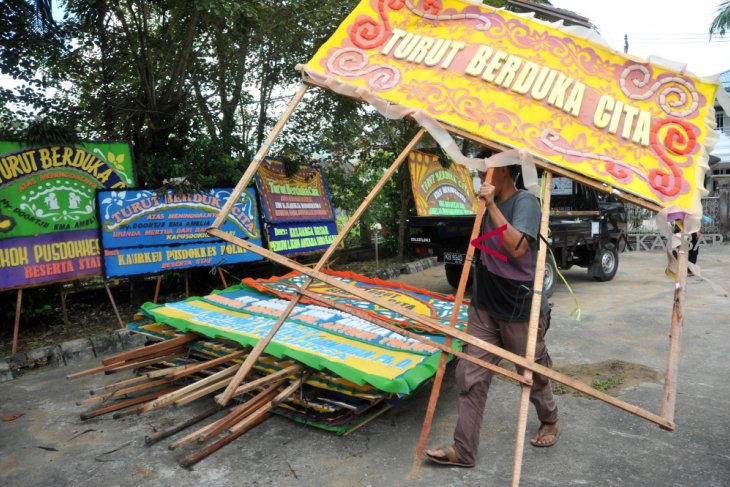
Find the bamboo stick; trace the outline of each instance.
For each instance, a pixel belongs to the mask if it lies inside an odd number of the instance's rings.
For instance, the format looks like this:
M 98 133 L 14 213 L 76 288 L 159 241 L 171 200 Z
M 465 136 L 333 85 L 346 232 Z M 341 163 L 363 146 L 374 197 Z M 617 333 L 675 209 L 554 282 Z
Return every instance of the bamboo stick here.
M 130 399 L 111 405 L 84 413 L 80 415 L 80 420 L 86 420 L 101 415 L 116 411 L 145 402 L 171 392 L 177 389 L 177 387 L 172 387 L 166 389 Z
M 672 317 L 669 334 L 669 345 L 662 398 L 661 415 L 668 421 L 673 422 L 676 402 L 676 394 L 680 356 L 680 351 L 684 322 L 684 304 L 686 293 L 686 283 L 688 260 L 688 235 L 683 233 L 681 237 L 681 243 L 678 252 L 674 297 L 672 312 Z
M 532 299 L 525 356 L 527 360 L 534 361 L 537 342 L 545 268 L 545 261 L 547 254 L 547 245 L 543 243 L 547 241 L 549 229 L 550 206 L 552 183 L 552 174 L 547 171 L 542 209 L 540 233 L 542 240 L 539 247 L 533 287 L 534 291 Z M 519 486 L 521 474 L 530 395 L 532 387 L 522 385 L 516 435 L 515 454 L 513 465 L 512 482 L 513 487 Z M 524 369 L 525 378 L 532 379 L 532 371 Z
M 308 89 L 310 85 L 306 83 L 302 83 L 275 126 L 251 162 L 218 215 L 212 224 L 212 228 L 219 229 L 227 218 L 232 208 L 238 201 L 241 195 L 251 181 L 262 162 L 268 153 L 270 148 Z
M 229 434 L 221 439 L 184 459 L 180 463 L 181 467 L 188 468 L 210 455 L 235 439 L 269 418 L 270 414 L 266 413 L 257 418 L 256 420 L 250 423 L 244 428 L 240 429 L 238 432 Z
M 286 266 L 360 298 L 365 299 L 384 308 L 398 313 L 416 322 L 425 329 L 433 329 L 498 356 L 519 366 L 530 370 L 588 395 L 671 430 L 675 429 L 675 425 L 661 417 L 601 392 L 583 383 L 551 369 L 527 360 L 523 357 L 444 325 L 397 304 L 387 301 L 368 291 L 355 286 L 346 284 L 333 277 L 302 265 L 294 261 L 238 237 L 216 229 L 208 229 L 209 234 L 239 246 L 273 261 Z
M 382 189 L 393 174 L 407 157 L 410 152 L 417 144 L 425 133 L 425 129 L 421 128 L 376 184 L 336 237 L 330 244 L 312 270 L 320 271 L 371 202 Z M 296 295 L 287 305 L 265 338 L 260 339 L 247 358 L 228 388 L 215 400 L 222 405 L 226 405 L 234 394 L 235 389 L 241 384 L 255 363 L 299 302 L 300 296 Z M 313 281 L 310 276 L 300 288 L 305 289 L 309 287 Z
M 151 345 L 141 347 L 102 359 L 101 362 L 105 365 L 111 363 L 127 361 L 136 358 L 157 353 L 158 351 L 173 348 L 194 341 L 200 337 L 193 333 L 187 333 L 168 340 L 161 341 Z
M 448 357 L 445 353 L 440 358 L 432 387 L 424 421 L 417 445 L 410 475 L 411 480 L 418 479 L 423 455 L 430 431 L 433 418 L 438 400 Z M 475 247 L 470 243 L 479 236 L 486 207 L 486 201 L 480 198 L 465 259 L 448 327 L 455 329 L 457 319 L 459 314 L 470 273 Z M 492 183 L 494 168 L 489 168 L 484 181 Z M 453 338 L 447 335 L 444 344 L 451 349 Z
M 170 428 L 145 436 L 145 444 L 150 445 L 175 434 L 221 411 L 221 407 L 219 405 L 215 405 L 199 414 Z

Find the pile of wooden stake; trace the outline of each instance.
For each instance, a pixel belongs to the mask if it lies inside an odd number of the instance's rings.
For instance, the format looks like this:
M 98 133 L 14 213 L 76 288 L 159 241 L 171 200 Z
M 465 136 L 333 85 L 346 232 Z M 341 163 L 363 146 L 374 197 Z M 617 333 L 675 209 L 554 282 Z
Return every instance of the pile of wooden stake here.
M 247 351 L 239 350 L 217 358 L 202 361 L 190 359 L 190 345 L 201 337 L 191 332 L 171 339 L 105 358 L 100 366 L 69 375 L 67 379 L 75 379 L 99 373 L 109 374 L 138 369 L 151 370 L 130 378 L 90 390 L 91 398 L 77 402 L 78 405 L 102 405 L 79 415 L 84 420 L 111 413 L 115 419 L 131 415 L 138 415 L 169 406 L 180 407 L 215 393 L 229 386 L 241 364 L 233 362 L 242 358 Z M 237 405 L 227 408 L 218 404 L 172 427 L 147 436 L 144 441 L 149 445 L 174 435 L 214 415 L 225 412 L 221 418 L 180 438 L 168 446 L 171 450 L 191 442 L 208 445 L 179 461 L 182 466 L 190 467 L 268 418 L 272 409 L 287 399 L 304 384 L 313 371 L 299 364 L 295 364 L 237 386 L 233 395 Z M 185 364 L 169 366 L 170 361 L 185 360 Z

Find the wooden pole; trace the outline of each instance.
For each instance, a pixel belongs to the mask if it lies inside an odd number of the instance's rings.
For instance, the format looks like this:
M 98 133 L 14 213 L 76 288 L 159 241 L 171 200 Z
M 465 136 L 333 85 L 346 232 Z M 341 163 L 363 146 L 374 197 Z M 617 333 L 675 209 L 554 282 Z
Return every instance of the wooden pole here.
M 174 391 L 151 402 L 142 407 L 140 413 L 147 412 L 170 404 L 179 398 L 189 393 L 230 376 L 240 367 L 239 363 L 213 374 L 205 378 Z
M 314 271 L 320 271 L 371 202 L 378 194 L 393 174 L 407 157 L 425 133 L 425 129 L 421 128 L 376 184 L 338 234 L 336 238 L 328 247 L 314 267 Z M 219 404 L 226 405 L 230 400 L 235 390 L 245 378 L 255 363 L 301 299 L 297 294 L 287 305 L 267 335 L 257 343 L 232 381 L 228 388 L 215 399 Z M 302 284 L 301 289 L 307 289 L 314 280 L 310 277 Z M 209 229 L 209 233 L 213 230 L 218 231 L 218 229 Z
M 119 312 L 114 299 L 111 291 L 105 279 L 104 282 L 104 286 L 106 290 L 111 303 L 119 324 L 120 328 L 124 329 L 125 327 L 124 323 Z
M 220 406 L 216 405 L 199 414 L 170 428 L 155 433 L 147 436 L 145 436 L 145 444 L 150 445 L 175 434 L 215 414 L 221 410 Z
M 151 388 L 169 383 L 173 380 L 164 378 L 162 379 L 150 380 L 123 388 L 118 389 L 108 393 L 95 395 L 88 399 L 76 402 L 77 405 L 83 405 L 94 404 L 100 402 L 104 402 L 110 399 L 122 396 L 142 390 Z M 148 378 L 144 377 L 142 378 L 146 379 Z
M 154 294 L 153 303 L 157 304 L 159 296 L 161 285 L 162 280 L 162 276 L 163 275 L 159 274 L 156 279 L 155 293 Z
M 258 418 L 267 413 L 281 402 L 285 400 L 308 380 L 312 373 L 311 369 L 303 375 L 281 391 L 271 402 L 267 403 L 261 408 L 257 410 L 247 417 L 241 422 L 236 424 L 229 429 L 230 433 L 235 434 L 246 428 Z
M 448 358 L 447 354 L 442 352 L 432 387 L 424 421 L 415 453 L 410 475 L 411 480 L 418 480 L 424 450 L 429 435 L 432 422 L 438 400 Z M 467 281 L 470 275 L 471 265 L 476 248 L 470 243 L 479 236 L 486 207 L 486 201 L 480 197 L 472 230 L 452 312 L 448 326 L 455 329 L 462 303 Z M 491 184 L 494 168 L 489 168 L 484 181 Z M 451 349 L 453 340 L 452 336 L 447 336 L 444 344 Z
M 345 291 L 359 298 L 364 299 L 409 318 L 426 330 L 432 329 L 440 332 L 491 353 L 501 358 L 579 391 L 583 393 L 655 423 L 667 429 L 674 430 L 675 425 L 661 417 L 599 391 L 577 380 L 551 369 L 527 360 L 523 357 L 491 344 L 417 313 L 401 305 L 390 302 L 366 290 L 342 282 L 334 277 L 310 268 L 262 247 L 256 245 L 246 240 L 216 229 L 208 229 L 210 234 L 290 268 L 303 274 Z
M 12 354 L 15 354 L 17 351 L 17 345 L 19 330 L 20 315 L 21 311 L 22 295 L 23 291 L 21 287 L 17 293 L 16 307 L 14 327 L 13 331 L 12 348 Z
M 217 271 L 223 285 L 224 289 L 229 287 L 228 286 L 228 285 L 223 272 L 221 268 L 219 267 L 217 267 Z
M 243 428 L 234 433 L 229 434 L 199 451 L 180 461 L 180 465 L 185 468 L 188 468 L 210 455 L 235 439 L 264 421 L 270 417 L 269 412 L 256 417 L 255 421 L 251 421 Z
M 185 296 L 187 299 L 190 295 L 189 290 L 189 275 L 187 270 L 185 270 L 184 273 Z
M 552 183 L 552 174 L 547 171 L 544 192 L 544 197 L 542 205 L 542 215 L 540 229 L 541 242 L 538 240 L 539 249 L 537 257 L 533 288 L 534 290 L 531 307 L 525 356 L 527 360 L 534 361 L 539 327 L 540 315 L 547 249 L 546 245 L 549 229 L 550 206 Z M 531 391 L 531 386 L 522 385 L 516 435 L 515 456 L 513 466 L 512 487 L 518 486 L 520 481 L 530 395 Z M 533 373 L 529 370 L 524 370 L 525 379 L 532 379 Z
M 138 348 L 107 357 L 101 360 L 102 364 L 107 365 L 113 363 L 123 362 L 142 357 L 147 357 L 166 350 L 175 348 L 196 340 L 200 337 L 194 333 L 188 333 L 180 335 L 168 340 L 164 340 L 154 344 Z
M 675 410 L 679 363 L 680 359 L 680 351 L 684 322 L 684 304 L 686 293 L 686 283 L 688 260 L 688 234 L 682 233 L 680 246 L 678 250 L 674 297 L 672 312 L 672 317 L 669 334 L 669 346 L 662 399 L 661 414 L 666 420 L 673 423 Z
M 295 364 L 278 371 L 255 380 L 240 386 L 236 389 L 234 395 L 239 395 L 250 391 L 281 379 L 285 378 L 290 375 L 300 372 L 305 367 L 300 364 Z
M 63 321 L 66 325 L 70 325 L 70 320 L 69 322 L 68 314 L 65 289 L 62 282 L 59 286 L 61 306 L 62 310 L 62 317 Z
M 214 427 L 209 429 L 198 437 L 197 442 L 204 443 L 213 439 L 231 426 L 241 421 L 268 401 L 272 400 L 278 394 L 281 384 L 285 379 L 281 378 L 269 387 L 263 390 L 240 406 L 231 409 L 228 415 L 217 421 Z
M 86 420 L 101 415 L 120 410 L 158 397 L 173 391 L 177 389 L 177 387 L 173 387 L 166 389 L 138 397 L 133 398 L 108 406 L 81 414 L 79 419 Z
M 269 151 L 271 146 L 274 142 L 288 120 L 308 89 L 310 85 L 304 82 L 299 88 L 290 102 L 285 111 L 261 147 L 234 189 L 231 195 L 212 224 L 212 228 L 219 229 L 227 218 L 232 208 L 238 201 Z

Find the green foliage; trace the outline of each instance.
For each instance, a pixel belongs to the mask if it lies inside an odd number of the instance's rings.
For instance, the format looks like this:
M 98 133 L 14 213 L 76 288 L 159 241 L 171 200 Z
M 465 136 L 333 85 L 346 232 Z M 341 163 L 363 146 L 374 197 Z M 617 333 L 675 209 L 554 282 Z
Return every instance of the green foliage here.
M 723 37 L 730 31 L 730 0 L 725 0 L 717 7 L 717 14 L 709 29 L 710 39 L 714 36 Z

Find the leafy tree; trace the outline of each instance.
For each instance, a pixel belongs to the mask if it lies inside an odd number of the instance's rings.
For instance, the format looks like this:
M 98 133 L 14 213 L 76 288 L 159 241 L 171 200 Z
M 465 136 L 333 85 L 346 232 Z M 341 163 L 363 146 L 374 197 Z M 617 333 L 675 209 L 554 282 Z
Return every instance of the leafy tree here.
M 725 36 L 728 31 L 730 31 L 730 0 L 724 0 L 717 8 L 717 15 L 713 21 L 709 29 L 710 37 L 716 36 L 721 37 Z

